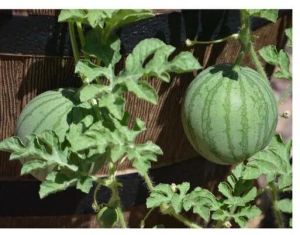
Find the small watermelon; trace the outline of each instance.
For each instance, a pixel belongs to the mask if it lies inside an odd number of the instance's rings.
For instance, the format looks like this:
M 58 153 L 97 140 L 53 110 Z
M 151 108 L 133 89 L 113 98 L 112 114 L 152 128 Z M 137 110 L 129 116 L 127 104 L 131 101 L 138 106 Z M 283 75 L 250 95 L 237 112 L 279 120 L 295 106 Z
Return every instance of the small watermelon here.
M 276 128 L 278 118 L 277 103 L 272 90 L 268 82 L 257 72 L 251 68 L 238 66 L 234 67 L 229 64 L 223 64 L 210 67 L 201 72 L 192 82 L 189 86 L 186 92 L 182 107 L 182 121 L 185 133 L 189 141 L 196 151 L 208 160 L 218 164 L 235 164 L 248 158 L 264 148 L 269 144 Z
M 24 142 L 26 136 L 32 134 L 38 134 L 44 131 L 49 130 L 53 130 L 57 134 L 60 141 L 63 141 L 66 133 L 68 131 L 70 122 L 73 118 L 70 111 L 71 111 L 75 104 L 75 89 L 60 89 L 56 90 L 47 91 L 37 96 L 33 99 L 25 106 L 20 115 L 17 122 L 16 135 Z M 32 173 L 34 177 L 42 181 L 51 169 L 47 169 L 47 171 L 43 170 L 38 170 Z M 24 160 L 21 160 L 21 163 L 24 163 Z

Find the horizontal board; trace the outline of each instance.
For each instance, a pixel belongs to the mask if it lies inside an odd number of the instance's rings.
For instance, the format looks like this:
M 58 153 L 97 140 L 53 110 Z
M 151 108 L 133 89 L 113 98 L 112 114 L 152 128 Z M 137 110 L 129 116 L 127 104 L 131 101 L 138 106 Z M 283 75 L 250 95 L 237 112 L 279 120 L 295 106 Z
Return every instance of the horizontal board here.
M 167 43 L 177 46 L 182 46 L 187 38 L 197 38 L 200 40 L 212 40 L 230 35 L 239 31 L 239 10 L 182 10 L 182 12 L 175 12 L 161 15 L 132 24 L 123 28 L 119 33 L 122 43 L 123 53 L 126 54 L 130 52 L 138 42 L 146 38 L 154 37 L 159 38 Z M 67 24 L 57 22 L 57 17 L 44 15 L 15 16 L 11 15 L 6 11 L 0 12 L 0 54 L 10 54 L 60 56 L 71 56 L 72 52 L 69 37 Z M 252 21 L 252 29 L 254 30 L 268 23 L 268 21 L 255 18 Z M 281 14 L 287 14 L 289 11 L 281 11 Z

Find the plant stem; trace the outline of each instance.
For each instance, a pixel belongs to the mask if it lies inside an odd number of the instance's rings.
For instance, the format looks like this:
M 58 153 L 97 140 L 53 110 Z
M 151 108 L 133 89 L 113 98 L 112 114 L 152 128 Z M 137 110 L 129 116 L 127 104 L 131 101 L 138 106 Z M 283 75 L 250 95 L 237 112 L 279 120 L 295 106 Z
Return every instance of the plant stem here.
M 179 221 L 186 225 L 187 226 L 191 228 L 201 228 L 200 226 L 188 220 L 188 219 L 181 215 L 174 212 L 172 212 L 168 214 L 172 216 L 175 218 Z
M 109 165 L 109 169 L 110 181 L 111 183 L 109 188 L 111 189 L 111 197 L 108 203 L 108 205 L 116 209 L 118 215 L 118 219 L 120 224 L 122 228 L 127 228 L 127 227 L 122 209 L 121 208 L 121 202 L 118 189 L 118 181 L 116 177 L 116 169 L 113 163 L 112 163 L 110 164 Z
M 154 190 L 154 186 L 152 181 L 148 174 L 147 173 L 144 175 L 144 179 L 147 186 L 150 192 Z
M 258 72 L 262 75 L 264 79 L 268 80 L 266 73 L 260 61 L 259 60 L 259 59 L 255 50 L 252 41 L 250 44 L 250 54 L 252 61 L 254 64 Z
M 122 228 L 127 228 L 127 227 L 124 216 L 123 212 L 120 207 L 117 207 L 116 209 L 118 216 L 120 224 Z
M 272 202 L 272 208 L 273 214 L 275 218 L 275 222 L 278 228 L 284 228 L 284 224 L 282 215 L 277 206 L 278 196 L 278 192 L 276 187 L 272 181 L 269 185 L 270 186 L 270 190 Z
M 69 31 L 71 43 L 73 54 L 75 62 L 76 65 L 79 60 L 80 56 L 77 43 L 76 41 L 75 32 L 74 23 L 69 22 L 68 24 L 69 28 Z
M 241 15 L 241 24 L 240 37 L 239 37 L 241 45 L 242 45 L 242 51 L 245 51 L 243 52 L 248 53 L 249 51 L 251 59 L 255 66 L 257 70 L 262 76 L 264 78 L 268 80 L 267 77 L 267 76 L 254 48 L 254 46 L 251 39 L 251 24 L 250 17 L 249 13 L 245 10 L 242 10 L 240 11 Z
M 240 34 L 236 33 L 234 34 L 233 34 L 223 38 L 209 41 L 203 41 L 193 40 L 187 39 L 185 43 L 186 43 L 187 46 L 193 46 L 199 44 L 213 44 L 220 43 L 226 41 L 230 39 L 238 39 L 239 35 Z
M 94 204 L 96 207 L 96 208 L 100 207 L 98 205 L 97 197 L 97 193 L 99 190 L 101 186 L 101 183 L 98 183 L 94 191 L 93 196 Z
M 173 217 L 187 226 L 191 228 L 200 228 L 202 227 L 198 225 L 188 220 L 188 219 L 181 215 L 174 212 L 168 212 L 167 214 Z M 145 173 L 143 176 L 144 179 L 148 189 L 151 193 L 154 189 L 154 186 L 150 177 L 148 173 Z
M 79 37 L 81 48 L 83 47 L 85 43 L 85 39 L 82 26 L 81 22 L 76 22 L 77 29 Z
M 151 208 L 147 213 L 143 219 L 141 220 L 140 224 L 140 228 L 144 228 L 145 226 L 145 222 L 154 209 L 155 208 Z

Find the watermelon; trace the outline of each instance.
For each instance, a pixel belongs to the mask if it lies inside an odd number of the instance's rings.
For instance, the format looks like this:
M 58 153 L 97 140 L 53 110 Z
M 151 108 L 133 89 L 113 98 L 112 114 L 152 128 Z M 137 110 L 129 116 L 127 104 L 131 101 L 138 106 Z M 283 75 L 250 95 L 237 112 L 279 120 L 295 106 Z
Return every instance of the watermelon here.
M 23 141 L 27 135 L 40 133 L 46 130 L 54 130 L 58 136 L 61 142 L 64 138 L 64 136 L 69 127 L 68 116 L 71 110 L 74 106 L 75 99 L 74 97 L 75 93 L 75 89 L 60 89 L 56 90 L 47 91 L 37 96 L 28 103 L 22 111 L 17 121 L 16 134 Z
M 54 130 L 58 137 L 61 142 L 65 139 L 65 135 L 69 128 L 70 121 L 75 118 L 71 111 L 75 104 L 75 89 L 59 89 L 57 90 L 47 91 L 37 96 L 28 103 L 22 111 L 17 121 L 16 134 L 23 142 L 26 141 L 25 136 L 32 134 L 38 134 L 44 131 L 49 130 Z M 44 180 L 46 176 L 52 169 L 50 168 L 46 170 L 37 170 L 32 172 L 32 175 L 40 181 Z M 27 161 L 21 160 L 21 164 Z
M 234 164 L 243 161 L 266 147 L 270 142 L 276 127 L 278 116 L 277 103 L 272 90 L 268 82 L 257 72 L 251 68 L 238 66 L 234 67 L 229 64 L 223 64 L 210 67 L 201 72 L 191 83 L 188 88 L 185 95 L 182 106 L 182 122 L 185 133 L 190 143 L 197 152 L 208 160 L 218 164 Z

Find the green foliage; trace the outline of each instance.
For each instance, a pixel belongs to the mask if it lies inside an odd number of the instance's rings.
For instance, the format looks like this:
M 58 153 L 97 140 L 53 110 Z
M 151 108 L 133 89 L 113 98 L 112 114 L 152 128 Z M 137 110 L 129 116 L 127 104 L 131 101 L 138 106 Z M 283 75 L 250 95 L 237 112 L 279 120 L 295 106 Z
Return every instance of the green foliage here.
M 290 63 L 288 55 L 284 50 L 280 50 L 279 53 L 274 45 L 268 45 L 259 50 L 259 53 L 264 60 L 268 63 L 272 65 L 277 66 L 279 69 L 279 71 L 275 72 L 274 76 L 277 78 L 284 79 L 292 79 L 292 76 L 289 70 Z
M 70 113 L 77 118 L 73 119 L 65 136 L 59 139 L 54 131 L 49 130 L 37 135 L 29 135 L 23 143 L 18 137 L 10 137 L 0 142 L 0 150 L 11 152 L 10 160 L 22 160 L 21 175 L 28 174 L 41 170 L 45 172 L 45 179 L 41 182 L 39 194 L 40 199 L 73 186 L 85 193 L 90 193 L 94 183 L 97 183 L 94 199 L 97 220 L 102 227 L 107 228 L 119 226 L 125 227 L 118 190 L 121 185 L 116 178 L 116 168 L 127 158 L 140 175 L 146 177 L 152 162 L 157 161 L 157 156 L 163 154 L 161 148 L 153 142 L 136 143 L 136 139 L 146 128 L 145 123 L 138 118 L 131 117 L 126 111 L 124 94 L 129 91 L 139 98 L 156 105 L 159 96 L 146 78 L 155 77 L 165 82 L 170 82 L 171 73 L 179 74 L 200 69 L 200 65 L 190 52 L 182 52 L 172 57 L 176 48 L 156 39 L 147 39 L 140 42 L 127 57 L 123 68 L 114 69 L 121 59 L 120 49 L 121 43 L 116 32 L 120 28 L 128 24 L 153 16 L 152 12 L 148 10 L 62 10 L 58 22 L 68 22 L 78 26 L 77 31 L 81 40 L 81 48 L 84 58 L 76 64 L 75 73 L 79 75 L 83 84 L 75 93 L 76 103 Z M 292 199 L 277 197 L 279 193 L 292 191 L 292 166 L 290 160 L 292 144 L 289 140 L 286 144 L 279 135 L 275 135 L 267 147 L 242 163 L 235 166 L 227 178 L 218 185 L 218 195 L 200 187 L 192 189 L 187 181 L 180 184 L 160 184 L 149 187 L 151 191 L 146 203 L 147 208 L 159 208 L 162 213 L 171 215 L 191 227 L 199 227 L 180 215 L 187 212 L 192 212 L 201 218 L 208 224 L 215 220 L 217 227 L 230 227 L 233 220 L 239 227 L 245 227 L 249 220 L 261 214 L 261 210 L 254 203 L 259 194 L 252 181 L 263 175 L 267 177 L 268 186 L 263 190 L 272 194 L 273 210 L 284 213 L 292 213 Z M 275 77 L 291 79 L 288 56 L 283 50 L 277 51 L 275 46 L 271 45 L 261 49 L 259 53 L 267 62 L 278 67 Z M 276 23 L 278 10 L 253 9 L 247 11 L 248 16 L 261 17 Z M 111 189 L 111 197 L 108 203 L 97 204 L 96 194 L 101 186 Z M 108 167 L 108 176 L 100 178 L 96 174 L 102 166 Z M 286 34 L 290 47 L 292 43 L 292 29 L 286 29 Z M 292 226 L 291 218 L 288 225 Z
M 251 17 L 252 16 L 263 18 L 268 20 L 274 23 L 277 21 L 278 15 L 278 10 L 272 9 L 251 9 L 247 10 Z
M 227 180 L 220 183 L 218 187 L 220 193 L 223 197 L 219 198 L 215 197 L 209 190 L 198 187 L 189 192 L 190 188 L 190 184 L 187 182 L 177 185 L 173 184 L 158 184 L 150 194 L 146 202 L 147 208 L 152 208 L 159 207 L 166 213 L 170 213 L 174 212 L 178 214 L 184 211 L 188 211 L 192 210 L 192 212 L 198 215 L 208 223 L 211 219 L 221 222 L 221 224 L 225 224 L 233 219 L 240 227 L 245 227 L 248 220 L 256 217 L 261 213 L 260 209 L 253 204 L 257 196 L 257 188 L 252 186 L 252 182 L 242 179 L 244 167 L 241 163 L 235 168 L 227 178 Z
M 260 175 L 265 175 L 268 177 L 268 181 L 272 181 L 278 176 L 279 176 L 278 180 L 280 188 L 284 189 L 290 187 L 289 183 L 291 183 L 291 179 L 292 169 L 290 162 L 290 153 L 292 145 L 291 141 L 284 143 L 280 135 L 275 135 L 270 143 L 267 147 L 250 158 L 248 162 L 245 165 L 243 176 L 244 179 L 257 179 Z
M 285 30 L 285 33 L 288 39 L 287 45 L 290 47 L 292 47 L 292 28 L 289 28 Z

